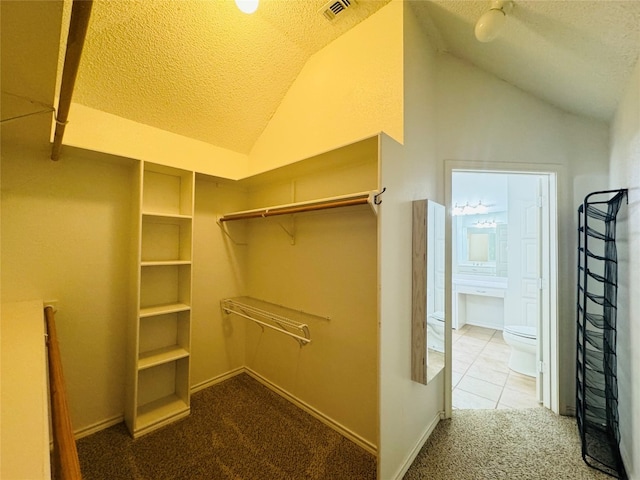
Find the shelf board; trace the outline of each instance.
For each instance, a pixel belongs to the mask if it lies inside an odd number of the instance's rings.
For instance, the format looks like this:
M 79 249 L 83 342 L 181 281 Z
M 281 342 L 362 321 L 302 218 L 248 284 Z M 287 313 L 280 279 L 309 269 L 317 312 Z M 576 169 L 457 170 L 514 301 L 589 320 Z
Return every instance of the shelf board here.
M 157 218 L 176 219 L 181 219 L 190 220 L 194 217 L 191 215 L 187 215 L 175 213 L 159 212 L 143 211 L 142 214 L 143 218 L 145 216 Z
M 189 352 L 185 349 L 178 345 L 174 345 L 165 347 L 147 352 L 141 353 L 138 360 L 138 370 L 142 370 L 184 358 L 189 356 Z
M 139 406 L 137 410 L 136 429 L 135 436 L 142 434 L 146 430 L 150 430 L 152 426 L 159 427 L 169 420 L 180 418 L 188 415 L 190 411 L 190 407 L 185 401 L 174 394 L 172 394 L 149 403 Z
M 192 308 L 188 305 L 183 303 L 173 303 L 175 304 L 160 305 L 149 307 L 141 308 L 139 314 L 140 318 L 173 313 L 190 310 Z
M 162 266 L 170 266 L 187 265 L 191 265 L 191 260 L 164 260 L 162 261 L 143 261 L 139 264 L 143 267 Z

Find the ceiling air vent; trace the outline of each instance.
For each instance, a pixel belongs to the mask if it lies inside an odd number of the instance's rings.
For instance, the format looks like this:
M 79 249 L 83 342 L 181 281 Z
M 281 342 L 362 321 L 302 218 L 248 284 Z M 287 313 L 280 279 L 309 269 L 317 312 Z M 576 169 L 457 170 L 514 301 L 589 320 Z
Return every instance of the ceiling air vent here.
M 356 0 L 332 0 L 323 6 L 319 11 L 327 20 L 332 21 L 341 13 L 347 9 L 353 7 L 357 4 Z

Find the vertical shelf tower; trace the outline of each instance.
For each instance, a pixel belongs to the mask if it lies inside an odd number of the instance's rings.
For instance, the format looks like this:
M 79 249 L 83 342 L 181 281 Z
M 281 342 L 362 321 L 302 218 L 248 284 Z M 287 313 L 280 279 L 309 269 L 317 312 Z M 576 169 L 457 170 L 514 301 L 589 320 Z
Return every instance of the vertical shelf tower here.
M 136 218 L 136 260 L 134 275 L 136 290 L 130 336 L 128 390 L 125 420 L 132 436 L 136 438 L 190 414 L 190 374 L 192 254 L 192 241 L 194 198 L 194 172 L 141 162 L 138 186 L 138 214 Z
M 615 239 L 616 229 L 616 217 L 627 191 L 623 190 L 593 192 L 588 195 L 578 210 L 578 241 L 577 358 L 576 397 L 577 421 L 581 439 L 583 460 L 590 466 L 618 478 L 626 478 L 620 455 L 619 444 L 620 439 L 618 409 L 617 361 L 616 353 L 617 333 L 616 316 L 618 263 Z

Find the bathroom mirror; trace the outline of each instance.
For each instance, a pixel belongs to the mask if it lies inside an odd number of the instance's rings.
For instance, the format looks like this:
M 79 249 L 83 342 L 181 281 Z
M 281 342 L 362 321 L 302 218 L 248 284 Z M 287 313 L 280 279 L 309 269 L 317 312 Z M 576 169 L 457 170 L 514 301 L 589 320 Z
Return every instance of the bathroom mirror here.
M 487 229 L 475 228 L 466 228 L 466 243 L 465 247 L 466 259 L 468 262 L 481 263 L 495 263 L 495 227 Z
M 477 215 L 466 217 L 454 217 L 454 240 L 455 255 L 454 274 L 464 274 L 494 276 L 503 276 L 506 269 L 506 223 L 495 221 L 496 215 Z
M 445 207 L 430 200 L 415 200 L 413 204 L 413 263 L 412 340 L 412 380 L 425 384 L 432 379 L 444 368 L 445 304 Z

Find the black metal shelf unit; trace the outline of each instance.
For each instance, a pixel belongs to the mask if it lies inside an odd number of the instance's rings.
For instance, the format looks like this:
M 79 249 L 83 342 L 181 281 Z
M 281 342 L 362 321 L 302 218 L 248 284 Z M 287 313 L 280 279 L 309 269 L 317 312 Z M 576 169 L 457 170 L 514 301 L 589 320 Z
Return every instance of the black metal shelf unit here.
M 583 204 L 578 209 L 578 264 L 576 404 L 578 429 L 581 437 L 583 459 L 590 466 L 617 478 L 626 478 L 619 450 L 620 435 L 619 430 L 616 344 L 617 282 L 616 217 L 628 190 L 618 190 L 593 192 L 585 197 Z

